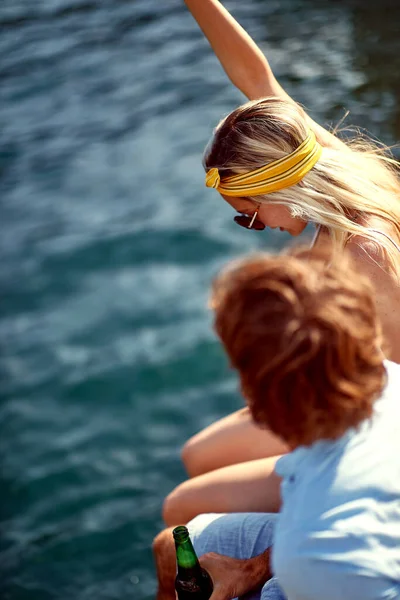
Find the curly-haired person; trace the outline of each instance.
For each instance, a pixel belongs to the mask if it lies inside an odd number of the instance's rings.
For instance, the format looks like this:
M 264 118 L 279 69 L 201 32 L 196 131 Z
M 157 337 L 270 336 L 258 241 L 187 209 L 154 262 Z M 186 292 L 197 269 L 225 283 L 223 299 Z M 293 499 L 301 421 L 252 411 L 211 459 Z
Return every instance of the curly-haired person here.
M 309 223 L 309 229 L 315 228 L 314 246 L 328 241 L 336 248 L 346 248 L 353 257 L 358 270 L 369 277 L 375 288 L 378 313 L 381 321 L 387 359 L 400 364 L 400 165 L 391 155 L 390 149 L 351 128 L 341 137 L 337 128 L 330 132 L 314 121 L 309 113 L 288 94 L 274 72 L 273 57 L 268 58 L 226 8 L 220 0 L 184 0 L 230 80 L 250 101 L 227 114 L 216 127 L 203 155 L 203 163 L 206 173 L 205 183 L 218 201 L 227 202 L 236 213 L 235 222 L 249 230 L 282 229 L 297 237 Z M 261 430 L 252 420 L 248 408 L 225 415 L 194 433 L 182 446 L 182 459 L 189 478 L 170 491 L 163 504 L 163 519 L 168 526 L 188 521 L 200 513 L 221 512 L 274 512 L 280 509 L 279 479 L 274 475 L 275 461 L 289 448 L 268 429 Z M 302 38 L 310 56 L 321 41 L 319 27 L 310 21 L 307 37 Z M 289 43 L 281 45 L 282 58 L 286 66 L 296 60 L 298 50 Z M 267 27 L 274 29 L 275 10 Z M 231 2 L 232 9 L 250 2 Z M 323 89 L 318 96 L 323 105 Z M 272 7 L 282 4 L 269 0 Z
M 328 249 L 296 249 L 277 256 L 262 254 L 231 264 L 215 281 L 212 296 L 216 330 L 232 365 L 238 374 L 242 391 L 253 419 L 259 426 L 268 427 L 292 450 L 277 461 L 276 472 L 282 479 L 282 508 L 280 513 L 243 513 L 199 515 L 188 526 L 202 566 L 208 570 L 214 582 L 213 600 L 228 600 L 250 593 L 249 598 L 303 600 L 399 600 L 400 591 L 400 366 L 384 359 L 381 347 L 381 326 L 378 318 L 372 284 L 351 265 L 346 255 L 328 256 Z M 173 543 L 170 529 L 166 529 L 155 539 L 154 546 L 160 586 L 158 600 L 174 599 L 173 583 L 175 572 Z

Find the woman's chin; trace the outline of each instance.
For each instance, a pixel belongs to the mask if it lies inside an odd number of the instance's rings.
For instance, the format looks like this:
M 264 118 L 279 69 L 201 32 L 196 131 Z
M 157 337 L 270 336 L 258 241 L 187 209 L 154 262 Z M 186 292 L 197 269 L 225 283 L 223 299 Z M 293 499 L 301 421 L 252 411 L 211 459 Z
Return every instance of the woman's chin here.
M 303 222 L 302 222 L 301 226 L 297 226 L 296 228 L 290 229 L 285 229 L 291 236 L 296 237 L 300 235 L 303 232 L 307 225 L 307 223 Z
M 296 236 L 299 234 L 296 231 L 282 227 L 279 227 L 279 229 L 281 232 L 285 232 L 290 234 L 292 236 Z
M 271 227 L 271 229 L 279 229 L 279 231 L 288 233 L 289 234 L 294 237 L 296 237 L 300 235 L 302 233 L 303 229 L 290 229 L 282 227 Z

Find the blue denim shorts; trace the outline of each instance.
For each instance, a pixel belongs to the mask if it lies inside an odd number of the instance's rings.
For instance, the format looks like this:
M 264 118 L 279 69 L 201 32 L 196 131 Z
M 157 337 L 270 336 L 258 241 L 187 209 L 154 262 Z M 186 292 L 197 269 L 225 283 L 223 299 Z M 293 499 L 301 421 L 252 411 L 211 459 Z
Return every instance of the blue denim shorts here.
M 240 559 L 249 559 L 262 553 L 272 545 L 275 525 L 277 514 L 271 513 L 233 513 L 229 514 L 206 514 L 200 515 L 191 521 L 188 526 L 193 544 L 198 557 L 207 552 L 213 552 Z M 246 600 L 287 600 L 279 586 L 277 580 L 274 576 L 259 591 L 246 594 Z
M 201 515 L 192 520 L 188 525 L 192 541 L 198 556 L 208 552 L 214 552 L 240 559 L 247 559 L 259 555 L 272 545 L 278 515 L 269 513 L 233 513 L 231 514 L 207 514 Z M 393 582 L 393 586 L 387 579 L 366 577 L 359 578 L 356 574 L 354 580 L 347 578 L 347 594 L 341 595 L 341 589 L 332 587 L 330 591 L 335 591 L 335 594 L 328 596 L 336 598 L 377 598 L 391 600 L 400 600 L 398 582 Z M 258 591 L 249 593 L 241 600 L 286 600 L 286 597 L 279 585 L 277 578 L 273 577 Z M 327 562 L 325 570 L 317 576 L 325 581 L 333 580 L 331 571 L 335 564 Z M 362 594 L 359 593 L 362 584 L 365 588 Z M 340 570 L 334 577 L 340 577 Z M 310 597 L 316 597 L 311 590 Z

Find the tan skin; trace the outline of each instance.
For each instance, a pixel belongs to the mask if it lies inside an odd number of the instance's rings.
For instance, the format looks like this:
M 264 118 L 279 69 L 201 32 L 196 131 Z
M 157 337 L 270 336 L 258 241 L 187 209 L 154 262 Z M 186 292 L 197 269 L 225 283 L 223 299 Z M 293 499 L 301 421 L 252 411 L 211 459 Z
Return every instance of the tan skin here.
M 274 466 L 279 454 L 289 451 L 284 443 L 270 432 L 258 428 L 252 423 L 248 409 L 241 409 L 199 432 L 185 444 L 182 454 L 190 479 L 176 488 L 165 501 L 164 508 L 164 519 L 168 525 L 185 523 L 198 514 L 205 512 L 241 512 L 246 511 L 273 512 L 280 509 L 280 478 L 274 473 Z M 277 81 L 265 56 L 254 42 L 226 10 L 218 0 L 184 0 L 204 33 L 231 81 L 250 100 L 271 96 L 291 99 Z M 391 360 L 400 363 L 400 287 L 387 275 L 384 255 L 363 238 L 352 238 L 347 245 L 360 271 L 369 276 L 377 291 L 377 302 L 387 345 L 386 354 Z M 269 549 L 261 555 L 239 565 L 236 559 L 208 553 L 199 559 L 201 563 L 210 573 L 214 582 L 214 592 L 210 600 L 227 600 L 242 594 L 256 584 L 261 585 L 270 578 Z M 158 535 L 153 545 L 159 583 L 157 600 L 174 600 L 175 555 L 171 529 L 166 529 Z M 307 224 L 299 219 L 292 219 L 286 207 L 262 205 L 257 217 L 270 228 L 282 228 L 297 237 Z M 321 145 L 346 149 L 342 142 L 309 117 L 309 123 Z M 225 199 L 236 212 L 252 215 L 258 206 L 245 199 Z M 370 219 L 365 225 L 383 232 L 400 244 L 397 234 L 381 219 Z M 328 234 L 321 230 L 318 241 Z
M 163 516 L 167 526 L 186 522 L 201 512 L 231 512 L 250 511 L 271 512 L 279 510 L 279 497 L 280 478 L 272 471 L 279 455 L 288 451 L 284 443 L 268 431 L 259 429 L 252 422 L 248 411 L 243 409 L 220 420 L 192 437 L 183 448 L 182 457 L 190 478 L 180 485 L 168 496 L 164 504 Z M 217 0 L 184 0 L 209 41 L 231 81 L 251 100 L 267 96 L 275 96 L 290 99 L 274 76 L 266 58 L 248 35 Z M 400 288 L 387 272 L 384 253 L 374 247 L 369 240 L 355 236 L 348 241 L 347 247 L 353 257 L 359 271 L 365 273 L 375 285 L 378 305 L 386 343 L 385 352 L 387 357 L 400 364 Z M 224 198 L 235 211 L 250 215 L 259 208 L 258 217 L 268 228 L 281 228 L 294 236 L 300 235 L 308 223 L 292 217 L 287 207 L 264 204 L 260 206 L 244 198 Z M 348 150 L 342 142 L 308 117 L 310 125 L 322 145 Z M 362 224 L 387 234 L 400 245 L 398 234 L 384 220 L 376 218 Z M 319 239 L 326 237 L 328 232 L 320 231 Z
M 228 600 L 243 596 L 250 591 L 262 587 L 272 576 L 270 564 L 270 547 L 261 554 L 255 557 L 247 559 L 238 559 L 211 552 L 205 554 L 199 558 L 200 565 L 211 575 L 214 587 L 210 600 Z M 175 550 L 171 527 L 161 532 L 154 541 L 153 549 L 160 586 L 155 600 L 176 600 L 174 585 L 176 570 Z
M 280 479 L 274 472 L 275 462 L 280 455 L 288 451 L 286 445 L 270 432 L 260 429 L 253 424 L 249 412 L 245 409 L 226 417 L 197 434 L 184 446 L 183 459 L 192 478 L 178 486 L 167 498 L 164 504 L 163 516 L 168 525 L 186 522 L 198 514 L 206 512 L 241 512 L 245 511 L 272 512 L 280 509 Z M 392 344 L 392 351 L 387 353 L 388 357 L 396 362 L 400 362 L 400 330 L 397 316 L 400 305 L 400 289 L 380 265 L 384 264 L 383 256 L 376 255 L 376 248 L 364 239 L 354 238 L 346 244 L 360 272 L 364 272 L 376 285 L 377 301 L 386 339 Z M 240 213 L 251 215 L 258 209 L 257 218 L 271 228 L 279 227 L 295 236 L 303 231 L 308 223 L 291 217 L 288 209 L 283 206 L 256 205 L 247 199 L 225 199 Z M 375 220 L 370 226 L 376 228 L 378 224 Z M 327 236 L 322 231 L 319 240 Z M 385 230 L 381 223 L 380 230 Z

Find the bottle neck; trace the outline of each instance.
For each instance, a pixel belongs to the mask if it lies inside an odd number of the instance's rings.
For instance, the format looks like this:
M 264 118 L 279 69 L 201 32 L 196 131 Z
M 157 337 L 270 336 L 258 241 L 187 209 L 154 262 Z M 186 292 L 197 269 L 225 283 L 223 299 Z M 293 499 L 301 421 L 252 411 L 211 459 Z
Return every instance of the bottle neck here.
M 178 569 L 194 569 L 199 566 L 198 559 L 192 544 L 190 538 L 188 538 L 184 541 L 176 541 L 176 557 Z
M 186 579 L 200 574 L 201 570 L 199 562 L 195 551 L 189 536 L 187 528 L 183 526 L 180 526 L 174 529 L 174 535 L 176 551 L 176 556 L 178 575 L 183 577 Z

